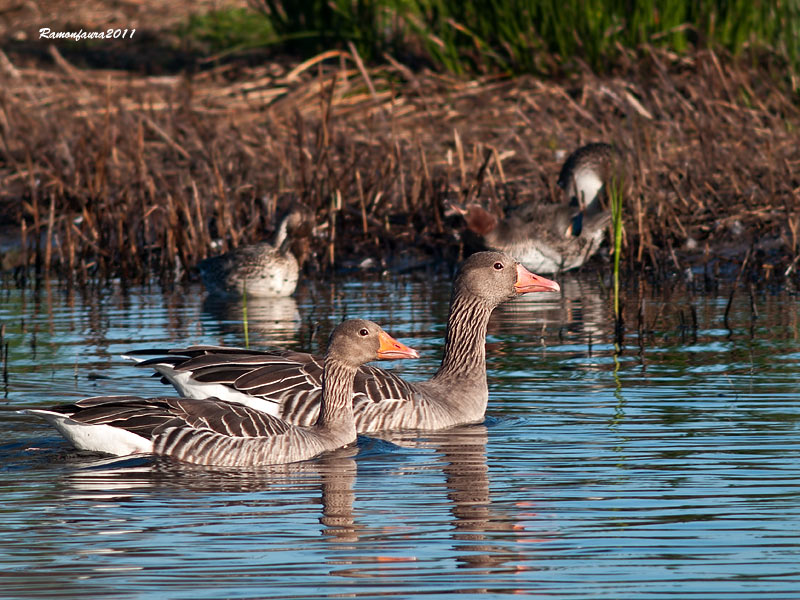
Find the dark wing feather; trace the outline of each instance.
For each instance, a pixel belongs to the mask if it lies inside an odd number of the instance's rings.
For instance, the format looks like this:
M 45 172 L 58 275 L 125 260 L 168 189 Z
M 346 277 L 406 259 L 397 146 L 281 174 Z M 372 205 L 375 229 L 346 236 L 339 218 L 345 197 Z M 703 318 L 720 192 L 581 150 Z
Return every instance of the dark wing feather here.
M 213 398 L 203 399 L 165 398 L 141 398 L 132 396 L 86 398 L 70 405 L 65 405 L 52 409 L 69 416 L 76 421 L 94 425 L 108 425 L 124 429 L 151 439 L 152 437 L 169 428 L 207 429 L 223 435 L 242 437 L 255 437 L 280 435 L 287 432 L 291 427 L 288 423 L 266 413 L 237 404 Z
M 150 439 L 155 431 L 163 427 L 180 426 L 182 422 L 180 418 L 170 412 L 168 405 L 160 398 L 145 399 L 133 396 L 99 396 L 83 399 L 75 403 L 54 407 L 53 411 L 62 413 L 77 421 L 90 425 L 107 425 L 127 430 Z
M 364 395 L 365 398 L 377 403 L 386 400 L 410 400 L 418 390 L 414 384 L 406 381 L 394 373 L 374 366 L 362 366 L 357 373 L 354 384 L 354 391 L 356 395 Z
M 228 402 L 214 398 L 200 400 L 180 398 L 170 398 L 169 402 L 174 412 L 189 425 L 194 428 L 205 428 L 221 434 L 238 437 L 256 437 L 280 435 L 287 432 L 291 427 L 288 423 L 278 418 L 263 412 L 238 404 Z
M 256 354 L 251 353 L 247 354 L 237 353 L 209 353 L 192 357 L 178 364 L 177 368 L 181 370 L 194 371 L 220 366 L 235 365 L 247 366 L 253 368 L 265 363 L 269 363 L 275 360 L 284 360 L 278 353 L 263 352 Z
M 272 355 L 263 358 L 261 364 L 240 377 L 234 382 L 234 386 L 237 390 L 261 397 L 278 398 L 302 389 L 308 389 L 321 388 L 322 384 L 323 360 L 312 355 L 296 353 L 291 359 L 281 355 Z
M 413 383 L 406 382 L 395 374 L 377 367 L 362 366 L 355 376 L 353 403 L 357 423 L 361 412 L 369 406 L 386 402 L 411 402 L 417 391 Z M 307 376 L 302 385 L 297 385 L 291 393 L 280 398 L 281 416 L 292 423 L 306 426 L 314 423 L 318 416 L 322 393 L 321 379 L 322 371 L 321 365 L 315 361 L 313 368 L 306 364 Z
M 195 381 L 206 383 L 217 383 L 227 385 L 234 387 L 235 382 L 253 371 L 254 367 L 235 364 L 222 364 L 222 365 L 198 369 L 193 372 L 192 377 Z
M 267 354 L 268 352 L 235 347 L 231 347 L 207 345 L 196 345 L 183 348 L 171 348 L 165 349 L 161 348 L 143 349 L 139 349 L 126 352 L 124 356 L 134 357 L 151 356 L 154 358 L 144 360 L 137 364 L 141 366 L 149 366 L 174 359 L 184 361 L 188 359 L 210 354 L 219 355 L 231 354 L 232 355 L 260 355 Z

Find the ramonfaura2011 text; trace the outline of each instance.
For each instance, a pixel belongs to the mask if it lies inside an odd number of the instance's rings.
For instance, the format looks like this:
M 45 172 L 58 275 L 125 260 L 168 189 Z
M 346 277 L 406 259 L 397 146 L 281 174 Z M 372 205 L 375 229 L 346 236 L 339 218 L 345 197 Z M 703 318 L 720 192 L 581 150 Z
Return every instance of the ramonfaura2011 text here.
M 39 28 L 39 39 L 70 39 L 75 41 L 93 39 L 132 39 L 136 31 L 136 28 L 130 29 L 110 28 L 104 31 L 95 31 L 87 32 L 82 29 L 76 32 L 57 32 L 53 31 L 49 28 Z

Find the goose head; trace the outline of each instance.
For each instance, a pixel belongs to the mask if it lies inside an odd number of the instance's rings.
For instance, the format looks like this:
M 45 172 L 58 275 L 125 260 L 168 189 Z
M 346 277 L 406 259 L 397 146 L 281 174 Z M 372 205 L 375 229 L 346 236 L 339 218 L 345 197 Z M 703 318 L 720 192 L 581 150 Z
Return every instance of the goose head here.
M 558 183 L 566 195 L 569 205 L 578 210 L 583 210 L 596 199 L 610 176 L 611 164 L 616 154 L 614 147 L 606 143 L 590 143 L 577 149 L 566 159 L 559 174 Z
M 356 367 L 368 362 L 381 359 L 419 358 L 418 352 L 394 339 L 378 325 L 372 321 L 360 319 L 355 319 L 342 322 L 333 331 L 330 338 L 326 358 L 340 361 Z
M 475 253 L 462 263 L 454 285 L 454 294 L 461 296 L 470 296 L 484 300 L 492 307 L 496 306 L 517 295 L 534 292 L 560 292 L 560 285 L 555 282 L 530 272 L 515 259 L 506 253 L 493 251 Z
M 310 253 L 314 222 L 314 215 L 311 210 L 301 204 L 296 204 L 282 219 L 276 232 L 273 244 L 282 254 L 292 253 L 296 258 L 301 267 Z

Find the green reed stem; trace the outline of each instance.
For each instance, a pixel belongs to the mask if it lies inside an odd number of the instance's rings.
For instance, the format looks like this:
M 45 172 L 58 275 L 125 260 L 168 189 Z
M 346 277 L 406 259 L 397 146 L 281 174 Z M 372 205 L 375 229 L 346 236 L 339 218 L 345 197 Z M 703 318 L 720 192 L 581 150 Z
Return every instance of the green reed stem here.
M 620 334 L 621 317 L 619 295 L 619 276 L 623 226 L 623 187 L 621 179 L 618 176 L 612 177 L 609 187 L 609 195 L 612 213 L 614 256 L 613 279 L 614 305 L 614 314 L 617 327 L 617 334 L 618 338 Z
M 248 322 L 247 305 L 246 282 L 243 289 L 242 299 L 243 307 L 243 323 L 245 342 L 245 348 L 249 348 L 249 333 Z

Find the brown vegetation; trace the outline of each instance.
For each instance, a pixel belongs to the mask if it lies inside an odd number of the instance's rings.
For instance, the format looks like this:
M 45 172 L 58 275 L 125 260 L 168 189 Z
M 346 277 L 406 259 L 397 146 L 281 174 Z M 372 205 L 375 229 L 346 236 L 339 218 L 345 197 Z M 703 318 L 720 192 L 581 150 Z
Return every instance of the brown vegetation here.
M 621 65 L 616 76 L 601 78 L 586 72 L 567 81 L 548 82 L 529 77 L 461 80 L 427 72 L 414 72 L 391 60 L 385 67 L 366 69 L 356 54 L 333 51 L 292 68 L 277 64 L 249 67 L 233 62 L 188 75 L 152 76 L 77 68 L 50 46 L 51 65 L 20 66 L 12 55 L 0 54 L 0 201 L 7 218 L 19 224 L 27 264 L 79 279 L 117 275 L 134 280 L 156 275 L 166 282 L 189 271 L 221 239 L 221 250 L 269 237 L 282 210 L 300 201 L 317 214 L 310 268 L 324 269 L 375 256 L 392 265 L 399 253 L 413 247 L 425 258 L 454 260 L 461 254 L 460 218 L 444 214 L 447 199 L 477 199 L 495 208 L 526 201 L 557 202 L 555 181 L 563 154 L 588 141 L 609 140 L 624 150 L 628 160 L 623 266 L 633 270 L 647 269 L 660 276 L 704 263 L 716 268 L 744 261 L 764 277 L 794 273 L 800 250 L 800 112 L 793 98 L 756 67 L 738 67 L 708 51 L 683 60 L 654 50 L 635 64 Z

